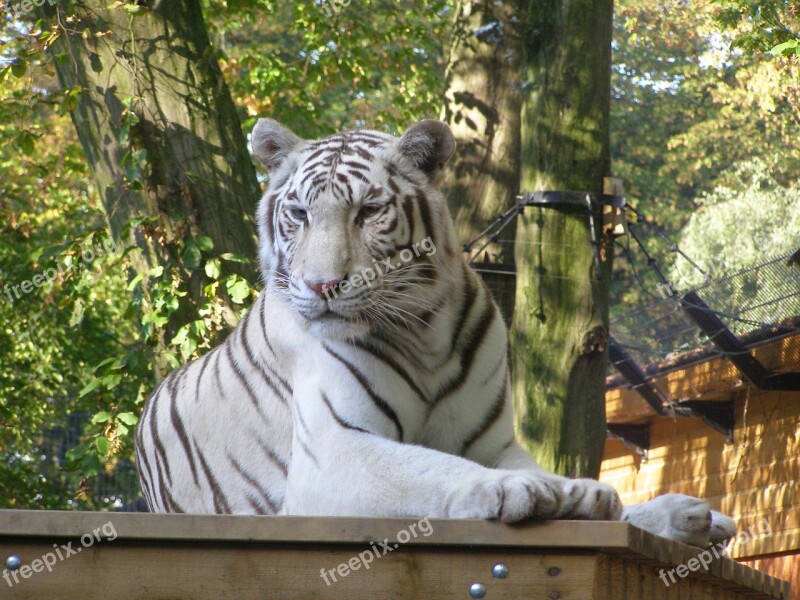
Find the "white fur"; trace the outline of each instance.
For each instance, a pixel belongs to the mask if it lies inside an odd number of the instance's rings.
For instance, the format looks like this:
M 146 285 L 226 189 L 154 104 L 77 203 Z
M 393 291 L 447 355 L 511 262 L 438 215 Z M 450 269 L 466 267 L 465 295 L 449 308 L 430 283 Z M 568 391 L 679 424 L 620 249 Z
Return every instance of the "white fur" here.
M 413 127 L 401 140 L 375 132 L 366 132 L 378 145 L 364 177 L 352 177 L 347 194 L 332 183 L 326 188 L 304 184 L 303 168 L 317 148 L 273 122 L 261 120 L 253 136 L 254 154 L 271 168 L 271 185 L 258 210 L 265 289 L 246 317 L 222 347 L 171 375 L 150 399 L 137 432 L 137 458 L 146 497 L 155 511 L 262 513 L 500 519 L 510 522 L 531 518 L 619 519 L 623 509 L 615 489 L 593 480 L 561 478 L 540 468 L 514 439 L 505 326 L 489 294 L 474 272 L 464 266 L 445 201 L 432 184 L 438 169 L 452 151 L 452 136 L 444 125 L 429 122 Z M 333 299 L 320 298 L 308 282 L 340 280 L 371 266 L 384 243 L 389 254 L 397 250 L 357 217 L 365 203 L 413 196 L 425 192 L 430 217 L 397 208 L 393 245 L 412 241 L 402 237 L 412 231 L 433 235 L 437 252 Z M 707 544 L 712 526 L 707 505 L 696 499 L 671 494 L 626 510 L 625 519 L 654 533 L 698 545 Z M 392 359 L 388 362 L 357 344 L 373 344 Z M 335 161 L 319 169 L 334 183 Z M 433 268 L 436 278 L 421 281 L 422 268 Z M 346 139 L 330 138 L 330 148 L 344 147 Z M 289 226 L 291 237 L 270 233 Z M 720 516 L 722 534 L 733 534 Z M 471 349 L 471 340 L 480 333 L 482 342 Z M 434 231 L 425 231 L 425 219 L 429 218 Z

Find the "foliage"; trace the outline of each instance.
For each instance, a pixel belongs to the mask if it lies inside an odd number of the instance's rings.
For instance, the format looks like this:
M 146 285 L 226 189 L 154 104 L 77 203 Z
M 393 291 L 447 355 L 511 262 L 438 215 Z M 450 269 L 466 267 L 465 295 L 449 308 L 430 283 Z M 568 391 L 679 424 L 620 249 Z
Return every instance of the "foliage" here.
M 675 241 L 694 211 L 704 203 L 703 196 L 723 183 L 737 164 L 758 159 L 780 186 L 792 187 L 800 170 L 800 150 L 796 143 L 800 130 L 800 61 L 795 58 L 776 59 L 768 55 L 743 50 L 737 36 L 747 31 L 750 22 L 743 12 L 742 20 L 728 24 L 737 28 L 721 31 L 718 22 L 722 14 L 716 3 L 705 0 L 662 0 L 655 4 L 641 0 L 619 0 L 616 11 L 612 111 L 612 145 L 614 174 L 623 179 L 628 199 L 668 238 Z M 615 284 L 612 294 L 612 311 L 624 310 L 626 305 L 647 299 L 647 291 L 656 285 L 637 286 L 631 265 L 621 260 L 616 263 Z M 669 246 L 657 235 L 648 235 L 643 242 L 665 270 L 673 261 Z M 647 272 L 647 266 L 641 261 L 638 272 Z M 694 248 L 680 246 L 691 254 Z
M 4 68 L 0 69 L 3 96 L 0 102 L 0 168 L 3 172 L 0 226 L 3 243 L 0 247 L 0 318 L 5 325 L 0 334 L 0 447 L 5 471 L 0 474 L 0 506 L 54 508 L 84 507 L 103 508 L 110 500 L 98 499 L 92 486 L 101 476 L 124 495 L 117 500 L 128 503 L 140 492 L 129 480 L 113 482 L 118 463 L 132 460 L 132 432 L 145 397 L 154 386 L 153 363 L 162 359 L 175 366 L 209 347 L 220 326 L 218 287 L 222 287 L 240 306 L 250 301 L 254 292 L 239 275 L 221 276 L 221 261 L 242 262 L 242 257 L 215 254 L 209 239 L 179 231 L 170 237 L 143 219 L 128 224 L 144 235 L 157 235 L 176 247 L 181 264 L 163 264 L 143 278 L 129 280 L 131 248 L 117 248 L 110 237 L 85 158 L 68 117 L 78 90 L 61 89 L 43 52 L 59 31 L 42 31 L 41 25 L 5 22 Z M 204 290 L 205 303 L 195 309 L 196 317 L 169 342 L 162 356 L 152 354 L 178 302 L 198 270 L 211 280 Z M 127 185 L 136 186 L 146 157 L 132 145 L 125 176 Z M 52 440 L 75 432 L 81 439 L 67 447 L 53 447 Z M 120 136 L 127 136 L 137 117 L 127 110 Z M 44 273 L 51 273 L 55 282 L 39 285 Z
M 769 51 L 773 56 L 789 56 L 793 54 L 800 57 L 800 3 L 796 0 L 713 0 L 722 9 L 715 15 L 715 20 L 723 30 L 736 30 L 736 35 L 733 41 L 733 46 L 741 49 L 750 54 Z
M 366 126 L 395 133 L 419 118 L 437 116 L 444 91 L 444 47 L 449 16 L 448 2 L 441 0 L 359 0 L 350 4 L 337 0 L 317 0 L 313 2 L 294 2 L 221 0 L 217 2 L 206 1 L 204 7 L 213 41 L 220 51 L 221 66 L 237 103 L 245 107 L 249 120 L 244 124 L 247 130 L 258 116 L 269 116 L 292 127 L 302 136 L 311 138 L 329 134 L 342 129 Z
M 0 323 L 0 451 L 3 472 L 0 476 L 0 507 L 66 507 L 80 505 L 69 492 L 80 492 L 83 473 L 65 473 L 61 469 L 68 461 L 64 452 L 42 453 L 43 432 L 65 423 L 69 413 L 93 413 L 99 407 L 92 398 L 80 398 L 78 392 L 92 375 L 93 366 L 115 351 L 130 330 L 118 302 L 124 291 L 124 269 L 120 269 L 121 254 L 101 242 L 107 239 L 103 216 L 87 185 L 87 166 L 67 116 L 71 91 L 50 93 L 56 86 L 50 71 L 38 68 L 36 55 L 30 48 L 42 47 L 48 36 L 34 31 L 31 36 L 10 26 L 5 33 L 4 61 L 14 55 L 12 65 L 0 69 L 0 80 L 4 94 L 0 106 L 0 195 Z M 120 386 L 104 402 L 113 406 L 132 391 Z M 43 274 L 50 274 L 52 281 L 42 284 Z
M 681 234 L 679 243 L 682 247 L 691 248 L 693 260 L 707 272 L 705 276 L 679 256 L 671 270 L 670 278 L 677 290 L 686 290 L 701 285 L 709 278 L 719 279 L 770 258 L 785 254 L 799 247 L 798 234 L 800 227 L 800 183 L 796 182 L 789 187 L 784 187 L 776 182 L 763 162 L 756 160 L 736 166 L 728 175 L 725 182 L 703 197 L 701 207 L 692 216 Z

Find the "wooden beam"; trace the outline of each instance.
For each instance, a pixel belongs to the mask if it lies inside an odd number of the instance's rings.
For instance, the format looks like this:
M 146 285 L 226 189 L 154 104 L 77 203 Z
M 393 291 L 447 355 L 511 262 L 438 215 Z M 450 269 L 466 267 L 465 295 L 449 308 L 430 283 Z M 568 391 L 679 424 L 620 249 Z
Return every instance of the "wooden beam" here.
M 0 581 L 5 599 L 56 598 L 63 600 L 132 600 L 144 598 L 177 600 L 250 599 L 277 598 L 283 600 L 320 599 L 379 600 L 385 598 L 433 598 L 440 600 L 469 598 L 470 585 L 481 583 L 489 599 L 560 598 L 607 600 L 657 598 L 751 598 L 755 599 L 788 598 L 788 584 L 765 576 L 724 557 L 714 560 L 707 571 L 694 571 L 665 586 L 660 574 L 688 562 L 702 550 L 659 538 L 622 522 L 558 521 L 509 525 L 489 521 L 292 517 L 222 516 L 0 510 L 0 555 L 18 555 L 24 567 L 7 574 L 12 583 Z M 51 569 L 36 568 L 36 561 L 69 544 L 75 552 L 53 562 Z M 500 562 L 508 567 L 508 577 L 494 578 L 492 568 Z M 101 541 L 83 541 L 99 528 L 106 537 Z M 417 536 L 407 537 L 415 523 Z
M 650 425 L 646 423 L 644 424 L 631 424 L 607 423 L 608 436 L 619 441 L 639 455 L 646 463 L 648 456 L 648 451 L 650 447 Z
M 716 347 L 720 349 L 750 383 L 758 389 L 763 389 L 764 382 L 768 375 L 767 370 L 750 353 L 747 349 L 700 297 L 694 290 L 683 295 L 681 299 L 681 305 L 687 314 Z
M 630 383 L 632 387 L 651 407 L 659 415 L 666 414 L 664 406 L 669 401 L 660 390 L 650 381 L 643 370 L 634 359 L 613 337 L 609 335 L 609 360 L 626 380 Z

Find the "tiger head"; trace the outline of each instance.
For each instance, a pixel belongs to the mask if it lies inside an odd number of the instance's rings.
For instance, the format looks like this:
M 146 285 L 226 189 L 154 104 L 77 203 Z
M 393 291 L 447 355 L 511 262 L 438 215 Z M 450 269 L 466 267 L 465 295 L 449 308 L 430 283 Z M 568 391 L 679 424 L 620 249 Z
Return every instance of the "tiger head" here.
M 363 336 L 379 328 L 405 330 L 426 325 L 433 311 L 442 306 L 449 292 L 448 286 L 461 270 L 457 243 L 446 203 L 435 184 L 455 145 L 451 130 L 441 121 L 425 120 L 412 126 L 399 138 L 370 129 L 339 133 L 320 140 L 304 140 L 272 119 L 259 119 L 250 138 L 254 156 L 269 169 L 269 187 L 259 204 L 260 262 L 268 291 L 281 293 L 307 324 L 310 331 L 318 335 L 351 338 Z

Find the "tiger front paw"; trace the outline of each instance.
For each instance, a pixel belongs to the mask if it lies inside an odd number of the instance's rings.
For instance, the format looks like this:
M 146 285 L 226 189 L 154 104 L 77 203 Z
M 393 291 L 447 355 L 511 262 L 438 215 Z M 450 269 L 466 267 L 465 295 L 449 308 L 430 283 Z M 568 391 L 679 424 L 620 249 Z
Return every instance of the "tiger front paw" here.
M 516 522 L 527 519 L 544 519 L 553 518 L 557 513 L 559 506 L 559 494 L 556 486 L 552 481 L 527 473 L 517 473 L 499 472 L 455 491 L 447 501 L 447 516 L 451 518 L 490 519 L 499 519 L 508 523 Z
M 617 491 L 609 485 L 590 479 L 564 479 L 561 484 L 562 488 L 561 509 L 556 517 L 564 519 L 615 520 L 619 520 L 622 513 L 622 504 Z

